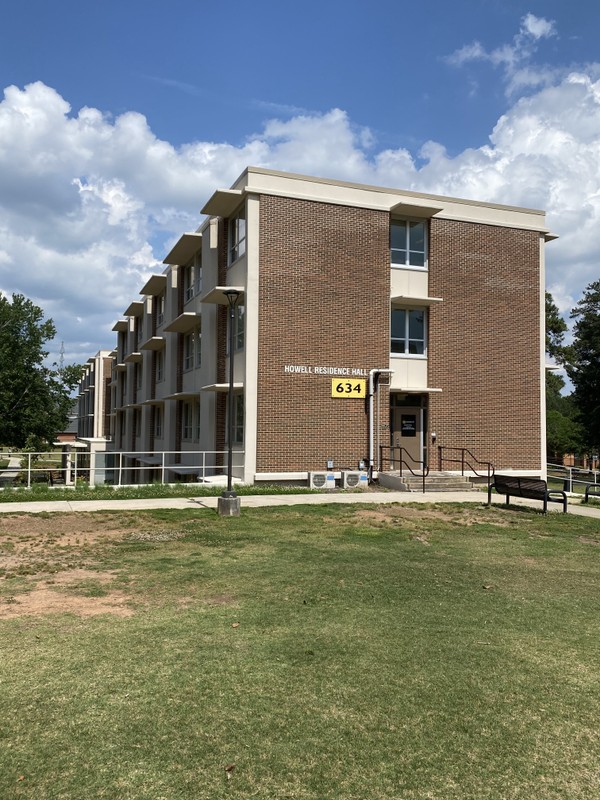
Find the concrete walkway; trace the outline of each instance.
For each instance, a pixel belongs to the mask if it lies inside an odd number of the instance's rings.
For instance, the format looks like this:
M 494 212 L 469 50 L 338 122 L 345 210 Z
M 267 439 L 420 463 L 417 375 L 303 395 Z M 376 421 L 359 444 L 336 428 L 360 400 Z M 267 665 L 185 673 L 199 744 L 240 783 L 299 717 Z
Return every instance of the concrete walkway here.
M 240 494 L 242 511 L 247 508 L 328 504 L 404 504 L 467 503 L 483 505 L 488 501 L 485 492 L 452 492 L 434 493 L 380 492 L 316 494 L 244 495 L 242 490 Z M 62 500 L 46 502 L 12 503 L 0 503 L 0 513 L 37 513 L 48 512 L 61 513 L 161 509 L 217 509 L 218 497 L 192 497 L 188 498 L 172 498 L 125 500 L 111 499 L 76 501 Z M 585 505 L 569 498 L 568 513 L 583 516 L 600 519 L 600 506 Z M 519 505 L 542 509 L 541 501 L 511 498 L 511 505 Z M 504 505 L 504 497 L 493 494 L 492 501 L 494 505 Z M 549 513 L 561 513 L 561 505 L 549 504 Z

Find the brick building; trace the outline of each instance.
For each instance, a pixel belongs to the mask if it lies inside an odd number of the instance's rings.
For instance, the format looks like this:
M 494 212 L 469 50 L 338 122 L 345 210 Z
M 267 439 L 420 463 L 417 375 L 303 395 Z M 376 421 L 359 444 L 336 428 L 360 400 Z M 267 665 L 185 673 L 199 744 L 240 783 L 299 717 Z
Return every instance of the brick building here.
M 169 478 L 197 471 L 198 459 L 219 473 L 226 442 L 229 357 L 227 350 L 227 289 L 239 291 L 235 313 L 233 446 L 236 453 L 236 473 L 246 481 L 306 479 L 308 471 L 356 469 L 361 461 L 377 469 L 389 467 L 390 445 L 404 448 L 407 458 L 436 466 L 438 448 L 468 448 L 478 458 L 517 472 L 543 474 L 545 461 L 544 418 L 544 244 L 550 239 L 543 212 L 284 173 L 249 167 L 230 189 L 216 191 L 202 210 L 207 217 L 196 233 L 184 234 L 166 258 L 164 274 L 152 276 L 115 326 L 118 338 L 112 374 L 111 439 L 114 450 L 129 452 L 147 477 L 168 451 Z

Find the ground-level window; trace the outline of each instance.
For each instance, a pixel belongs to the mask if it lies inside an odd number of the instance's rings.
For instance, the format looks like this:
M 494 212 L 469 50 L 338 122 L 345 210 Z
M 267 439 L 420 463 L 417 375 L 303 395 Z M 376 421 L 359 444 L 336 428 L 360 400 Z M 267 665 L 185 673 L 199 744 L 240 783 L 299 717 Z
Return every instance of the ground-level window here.
M 391 314 L 391 355 L 424 355 L 426 351 L 426 309 L 399 309 L 393 308 Z
M 424 221 L 392 220 L 390 226 L 390 242 L 391 262 L 392 266 L 410 266 L 424 268 L 427 262 L 427 227 Z

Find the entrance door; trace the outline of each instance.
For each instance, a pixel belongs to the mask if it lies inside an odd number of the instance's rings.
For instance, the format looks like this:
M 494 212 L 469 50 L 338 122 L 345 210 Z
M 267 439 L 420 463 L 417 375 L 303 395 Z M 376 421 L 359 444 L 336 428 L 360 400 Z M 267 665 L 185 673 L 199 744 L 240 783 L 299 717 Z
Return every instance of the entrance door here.
M 420 470 L 423 459 L 423 409 L 419 406 L 403 406 L 392 408 L 391 416 L 392 426 L 392 442 L 394 447 L 402 447 L 411 458 L 405 459 L 409 466 L 414 470 Z

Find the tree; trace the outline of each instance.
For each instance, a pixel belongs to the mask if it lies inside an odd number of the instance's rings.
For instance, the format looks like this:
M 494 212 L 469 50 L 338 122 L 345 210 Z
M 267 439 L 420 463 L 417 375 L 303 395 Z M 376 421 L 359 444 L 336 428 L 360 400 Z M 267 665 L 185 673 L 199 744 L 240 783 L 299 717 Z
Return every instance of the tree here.
M 546 418 L 547 452 L 549 460 L 562 462 L 563 454 L 578 452 L 582 449 L 583 432 L 578 420 L 578 411 L 572 395 L 565 396 L 561 393 L 565 386 L 565 382 L 562 376 L 551 370 L 546 370 L 546 400 L 547 414 Z M 565 365 L 571 357 L 571 348 L 563 344 L 568 326 L 561 316 L 550 293 L 546 291 L 545 300 L 546 334 L 546 351 L 558 364 Z
M 579 411 L 585 439 L 585 444 L 589 452 L 597 452 L 600 448 L 600 279 L 587 286 L 581 299 L 571 313 L 571 318 L 575 320 L 574 331 L 574 342 L 571 349 L 570 362 L 567 366 L 567 372 L 574 386 L 574 398 Z
M 6 446 L 21 448 L 29 441 L 50 443 L 66 425 L 72 401 L 69 394 L 76 384 L 74 368 L 63 370 L 51 369 L 43 363 L 48 354 L 44 345 L 55 337 L 55 328 L 51 319 L 44 319 L 44 312 L 30 300 L 20 294 L 13 294 L 11 301 L 0 292 L 0 443 Z
M 559 363 L 564 363 L 567 348 L 563 345 L 565 333 L 568 329 L 567 324 L 560 315 L 558 308 L 554 302 L 551 293 L 545 291 L 545 348 L 547 353 Z

